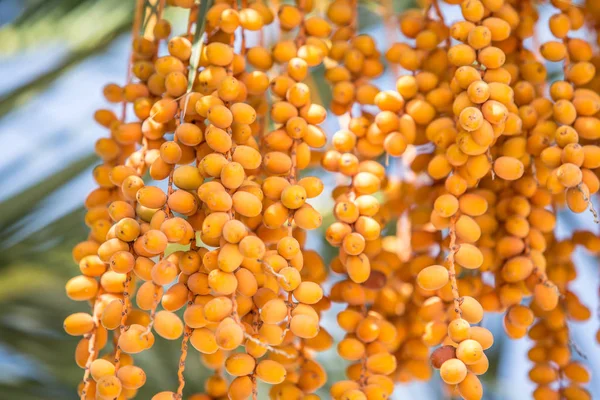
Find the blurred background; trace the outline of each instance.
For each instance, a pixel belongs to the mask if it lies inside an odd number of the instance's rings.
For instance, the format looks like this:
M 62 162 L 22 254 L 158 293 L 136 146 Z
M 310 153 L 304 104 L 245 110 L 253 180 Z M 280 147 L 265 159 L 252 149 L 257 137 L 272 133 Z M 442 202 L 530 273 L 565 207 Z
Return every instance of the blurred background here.
M 91 170 L 97 161 L 93 153 L 94 142 L 106 133 L 92 119 L 95 109 L 107 106 L 102 97 L 102 88 L 107 82 L 123 83 L 125 78 L 134 0 L 0 0 L 0 96 L 0 400 L 77 399 L 76 389 L 83 372 L 76 366 L 73 354 L 78 339 L 65 334 L 62 328 L 63 319 L 72 312 L 88 310 L 87 304 L 70 301 L 64 294 L 64 283 L 79 272 L 71 256 L 71 247 L 88 235 L 84 221 L 83 200 L 94 187 Z M 530 364 L 526 356 L 530 344 L 527 338 L 511 342 L 503 336 L 500 316 L 485 316 L 484 325 L 495 332 L 496 342 L 489 354 L 491 369 L 484 377 L 486 399 L 528 399 L 533 388 L 527 377 Z M 137 398 L 148 399 L 157 391 L 175 387 L 180 342 L 157 341 L 153 349 L 136 356 L 136 362 L 145 369 L 150 378 Z M 582 300 L 591 310 L 598 310 L 598 259 L 577 250 L 578 277 L 574 285 Z M 589 322 L 571 325 L 573 339 L 593 373 L 600 374 L 600 349 L 593 339 L 600 323 L 595 312 Z M 380 1 L 361 1 L 360 16 L 361 30 L 374 36 L 382 50 L 402 37 L 391 37 L 381 22 Z M 435 378 L 430 382 L 399 386 L 394 395 L 398 399 L 443 399 L 439 380 Z M 599 230 L 588 213 L 575 216 L 564 213 L 559 216 L 559 236 L 565 239 L 575 229 Z M 186 394 L 201 391 L 203 382 L 210 373 L 200 365 L 198 353 L 192 350 L 188 359 Z M 330 383 L 342 378 L 345 366 L 336 355 L 335 348 L 318 356 L 328 370 Z M 321 234 L 315 234 L 309 244 L 323 253 L 326 263 L 334 254 Z M 337 340 L 344 334 L 335 328 L 335 316 L 340 308 L 334 307 L 325 314 L 324 325 Z M 542 43 L 548 36 L 546 25 L 551 9 L 542 4 L 539 36 Z M 414 4 L 409 0 L 390 0 L 395 15 Z M 393 88 L 393 76 L 388 73 L 374 82 L 382 88 Z M 594 376 L 590 388 L 594 398 L 600 398 L 600 379 Z M 443 10 L 449 23 L 458 20 L 457 11 L 446 6 Z M 325 127 L 330 134 L 337 130 L 338 120 L 329 117 Z M 327 85 L 318 85 L 324 102 L 328 98 Z M 165 16 L 173 20 L 186 17 L 171 10 Z M 325 198 L 319 206 L 325 215 L 331 204 Z M 312 76 L 316 82 L 322 81 L 322 70 Z M 326 386 L 321 398 L 328 398 Z M 559 72 L 559 65 L 548 67 Z M 325 181 L 334 184 L 330 176 Z

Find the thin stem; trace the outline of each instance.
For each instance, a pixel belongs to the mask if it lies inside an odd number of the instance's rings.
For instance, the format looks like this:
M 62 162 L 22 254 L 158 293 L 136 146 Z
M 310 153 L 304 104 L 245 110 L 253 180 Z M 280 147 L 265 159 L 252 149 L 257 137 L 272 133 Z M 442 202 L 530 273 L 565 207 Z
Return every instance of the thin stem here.
M 193 333 L 193 329 L 186 324 L 184 331 L 184 335 L 181 346 L 181 353 L 178 366 L 178 370 L 177 372 L 179 384 L 177 391 L 178 400 L 183 398 L 183 391 L 185 384 L 185 380 L 184 373 L 186 364 L 186 360 L 188 352 L 188 344 L 190 337 Z M 188 288 L 188 301 L 186 305 L 186 308 L 193 304 L 193 294 Z
M 486 154 L 488 162 L 493 166 L 493 159 L 490 148 L 488 148 Z M 492 180 L 496 179 L 495 178 L 495 173 L 493 168 L 490 168 L 490 171 Z
M 353 11 L 352 18 L 350 25 L 352 32 L 354 37 L 358 31 L 359 16 L 359 12 L 358 8 L 359 8 L 358 0 L 352 0 L 351 5 Z
M 125 282 L 125 286 L 123 294 L 123 303 L 121 315 L 121 319 L 119 327 L 119 335 L 122 335 L 126 330 L 126 322 L 129 311 L 130 304 L 129 303 L 129 290 L 130 284 L 132 280 L 132 273 L 131 271 L 127 273 Z M 120 361 L 121 349 L 117 341 L 117 347 L 115 351 L 115 359 L 114 357 L 115 365 L 115 370 L 118 371 L 120 366 Z
M 95 349 L 96 336 L 99 324 L 98 316 L 100 303 L 97 296 L 93 306 L 93 320 L 94 326 L 89 336 L 88 351 L 88 359 L 86 360 L 85 369 L 83 380 L 84 384 L 81 395 L 81 400 L 85 400 L 90 383 L 90 369 L 91 365 L 96 358 L 98 352 L 96 348 Z
M 146 330 L 142 335 L 143 336 L 147 336 L 152 330 L 155 319 L 156 311 L 158 307 L 158 304 L 160 300 L 158 293 L 159 293 L 161 287 L 153 283 L 155 291 L 154 289 L 153 303 L 151 309 L 150 317 L 150 321 Z
M 242 56 L 245 56 L 246 52 L 246 34 L 245 29 L 243 26 L 241 29 L 241 47 L 240 52 Z M 247 0 L 242 0 L 241 5 L 242 3 L 242 8 L 246 8 L 248 7 Z M 264 29 L 261 29 L 261 35 Z
M 449 248 L 449 252 L 447 258 L 449 273 L 450 280 L 453 297 L 454 311 L 458 314 L 459 318 L 462 318 L 462 311 L 460 307 L 461 303 L 456 278 L 455 262 L 454 261 L 456 252 L 457 252 L 460 246 L 456 244 L 456 224 L 457 216 L 455 215 L 451 218 L 449 230 L 450 241 Z
M 439 5 L 438 0 L 432 0 L 432 5 L 439 20 L 444 26 L 447 26 L 445 20 L 444 16 Z M 447 51 L 451 46 L 451 38 L 449 34 L 446 38 L 445 43 L 445 47 Z
M 396 31 L 397 23 L 396 19 L 394 17 L 394 11 L 393 2 L 390 0 L 385 0 L 384 4 L 382 7 L 384 10 L 384 26 L 386 34 L 386 39 L 389 41 L 387 46 L 391 47 L 393 44 L 395 39 L 397 39 Z M 400 68 L 398 64 L 394 63 L 389 63 L 390 67 L 392 71 L 394 79 L 397 79 L 400 75 Z
M 258 398 L 258 390 L 257 385 L 256 374 L 254 370 L 251 376 L 252 388 L 252 400 L 257 400 Z
M 262 264 L 266 270 L 271 274 L 277 278 L 283 280 L 284 283 L 288 283 L 287 278 L 283 275 L 276 272 L 269 263 L 268 263 L 264 261 L 263 262 Z
M 306 33 L 304 21 L 305 21 L 305 10 L 304 12 L 305 4 L 304 6 L 305 1 L 304 0 L 300 0 L 298 3 L 298 7 L 300 11 L 301 15 L 301 22 L 297 36 L 295 40 L 297 47 L 303 46 L 306 40 Z
M 244 337 L 248 340 L 260 346 L 265 348 L 269 351 L 274 352 L 272 353 L 277 354 L 290 359 L 294 358 L 294 356 L 282 350 L 277 349 L 255 338 L 246 332 L 244 332 Z
M 135 39 L 139 37 L 140 31 L 142 12 L 144 5 L 144 0 L 137 0 L 136 3 L 134 19 L 132 27 L 132 38 Z M 134 61 L 134 54 L 132 50 L 127 61 L 126 84 L 130 83 L 132 79 L 132 65 Z M 125 122 L 126 118 L 127 106 L 126 100 L 123 100 L 122 104 L 121 117 L 121 121 Z
M 563 62 L 563 70 L 564 78 L 566 81 L 568 67 L 570 66 L 570 58 L 568 50 L 566 53 L 565 51 L 565 58 Z M 568 37 L 566 37 L 562 39 L 564 44 L 568 49 Z
M 188 345 L 189 339 L 193 331 L 193 329 L 186 325 L 182 342 L 181 349 L 181 353 L 178 366 L 178 370 L 177 372 L 179 385 L 177 391 L 178 400 L 183 398 L 183 391 L 185 384 L 185 380 L 184 373 L 186 364 L 186 360 L 188 352 Z
M 296 305 L 293 301 L 292 294 L 293 293 L 289 292 L 288 293 L 286 304 L 287 311 L 286 322 L 286 326 L 283 332 L 283 336 L 285 337 L 291 328 L 291 326 L 292 312 Z
M 183 96 L 184 100 L 183 112 L 180 112 L 179 119 L 179 124 L 184 123 L 184 118 L 187 113 L 188 103 L 188 97 L 192 90 L 193 86 L 193 82 L 188 82 L 188 88 Z M 190 36 L 191 34 L 192 27 L 196 18 L 194 13 L 198 11 L 197 5 L 193 5 L 195 6 L 190 9 L 189 17 L 188 15 L 187 35 Z M 192 68 L 192 64 L 190 59 L 189 64 L 190 69 Z M 197 62 L 193 65 L 198 65 L 198 60 Z
M 168 200 L 169 198 L 173 193 L 174 192 L 173 187 L 173 183 L 174 167 L 171 167 L 171 169 L 168 178 L 167 196 L 167 200 L 165 203 L 165 211 L 168 217 L 172 218 L 173 216 L 172 210 L 170 208 L 168 204 Z
M 577 190 L 582 194 L 584 201 L 588 203 L 590 211 L 594 217 L 594 221 L 596 224 L 600 223 L 599 217 L 597 212 L 594 207 L 590 197 L 586 194 L 582 188 L 581 183 L 577 186 Z
M 294 140 L 293 143 L 290 154 L 291 161 L 291 165 L 289 179 L 290 182 L 293 186 L 296 182 L 297 176 L 297 154 L 298 140 Z

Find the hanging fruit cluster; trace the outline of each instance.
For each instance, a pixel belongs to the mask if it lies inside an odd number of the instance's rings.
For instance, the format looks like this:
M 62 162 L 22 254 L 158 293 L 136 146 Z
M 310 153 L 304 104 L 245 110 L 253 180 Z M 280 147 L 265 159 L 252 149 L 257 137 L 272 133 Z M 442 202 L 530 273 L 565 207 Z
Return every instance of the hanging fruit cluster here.
M 495 343 L 491 331 L 479 325 L 487 314 L 500 312 L 507 337 L 532 339 L 530 379 L 536 384 L 534 399 L 592 399 L 585 386 L 592 378 L 570 333 L 570 322 L 588 320 L 592 314 L 570 287 L 578 272 L 572 257 L 577 244 L 596 255 L 600 250 L 599 236 L 587 231 L 572 232 L 571 239 L 556 236 L 558 212 L 563 208 L 597 217 L 591 201 L 600 188 L 600 77 L 600 45 L 579 38 L 600 28 L 600 7 L 590 0 L 583 7 L 568 0 L 549 0 L 551 40 L 539 44 L 540 6 L 535 0 L 427 0 L 422 8 L 403 11 L 390 31 L 403 38 L 383 49 L 383 39 L 361 32 L 358 0 L 296 0 L 294 4 L 253 0 L 170 0 L 153 3 L 137 0 L 127 84 L 104 86 L 105 100 L 120 106 L 119 115 L 108 109 L 97 110 L 95 120 L 109 131 L 94 147 L 102 163 L 92 171 L 97 187 L 85 200 L 89 238 L 75 247 L 72 254 L 82 273 L 66 282 L 67 297 L 91 304 L 91 311 L 72 314 L 63 323 L 68 334 L 82 337 L 76 349 L 76 363 L 84 370 L 80 399 L 133 399 L 148 377 L 135 363 L 135 354 L 150 350 L 156 340 L 180 340 L 179 386 L 154 394 L 153 400 L 184 399 L 186 359 L 194 350 L 214 374 L 206 379 L 203 394 L 185 394 L 190 400 L 258 398 L 258 381 L 271 385 L 270 399 L 315 399 L 328 380 L 326 370 L 314 356 L 334 345 L 334 339 L 322 325 L 324 318 L 333 318 L 345 334 L 336 343 L 338 355 L 347 362 L 346 379 L 330 383 L 329 397 L 342 400 L 392 398 L 396 383 L 429 380 L 437 369 L 449 395 L 474 400 L 484 397 L 480 376 L 490 368 L 486 351 Z M 337 250 L 329 266 L 305 243 L 324 223 L 320 212 L 310 203 L 327 189 L 314 166 L 319 165 L 338 182 L 328 190 L 333 199 L 332 222 L 323 228 L 325 241 Z M 162 17 L 166 6 L 187 9 L 189 22 L 181 30 Z M 320 70 L 331 87 L 331 103 L 322 104 L 324 88 L 314 84 Z M 340 121 L 337 132 L 324 131 L 328 111 Z M 377 87 L 384 73 L 395 78 L 395 88 Z M 332 302 L 344 304 L 337 316 L 328 314 Z M 459 20 L 447 21 L 450 9 Z

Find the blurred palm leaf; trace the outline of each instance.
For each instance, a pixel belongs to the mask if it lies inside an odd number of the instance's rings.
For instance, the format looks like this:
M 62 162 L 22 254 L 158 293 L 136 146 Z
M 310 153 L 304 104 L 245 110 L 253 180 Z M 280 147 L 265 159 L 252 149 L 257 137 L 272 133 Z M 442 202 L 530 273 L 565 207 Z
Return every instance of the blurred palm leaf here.
M 1 212 L 0 217 L 0 237 L 6 237 L 16 231 L 19 222 L 23 220 L 27 215 L 38 209 L 43 202 L 45 198 L 64 186 L 78 175 L 97 161 L 96 155 L 90 155 L 79 160 L 54 174 L 50 177 L 1 202 L 0 207 Z M 3 246 L 0 241 L 0 248 Z
M 40 92 L 46 89 L 57 79 L 73 67 L 94 55 L 104 50 L 121 34 L 128 30 L 127 24 L 123 24 L 87 45 L 78 46 L 65 56 L 63 60 L 39 76 L 18 86 L 7 93 L 0 95 L 0 118 L 24 103 Z M 0 43 L 2 40 L 2 35 L 0 32 Z
M 16 15 L 0 29 L 0 53 L 11 53 L 25 50 L 32 47 L 38 47 L 45 42 L 57 42 L 70 48 L 81 46 L 88 47 L 102 37 L 114 32 L 124 25 L 129 27 L 135 2 L 131 1 L 107 0 L 100 1 L 86 0 L 30 0 L 13 3 L 12 8 L 17 7 Z M 11 2 L 4 2 L 3 8 L 11 9 Z
M 63 57 L 42 74 L 20 84 L 16 87 L 0 96 L 0 117 L 4 116 L 53 83 L 56 79 L 87 58 L 104 50 L 118 37 L 130 28 L 134 2 L 115 0 L 92 1 L 88 0 L 56 0 L 40 1 L 36 0 L 23 3 L 21 12 L 16 19 L 0 28 L 0 54 L 9 55 L 18 51 L 24 51 L 31 47 L 45 45 L 44 41 L 48 42 L 53 41 L 59 44 L 57 51 L 63 50 Z

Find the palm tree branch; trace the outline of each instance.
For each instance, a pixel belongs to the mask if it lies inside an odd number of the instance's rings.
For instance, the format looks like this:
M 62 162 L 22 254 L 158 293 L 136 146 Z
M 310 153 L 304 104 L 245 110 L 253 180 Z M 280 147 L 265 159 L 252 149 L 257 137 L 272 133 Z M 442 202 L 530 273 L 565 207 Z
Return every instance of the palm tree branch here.
M 124 22 L 118 26 L 115 30 L 108 33 L 92 45 L 83 46 L 71 52 L 65 59 L 48 71 L 41 75 L 21 85 L 0 97 L 0 118 L 6 115 L 16 108 L 21 106 L 30 99 L 37 93 L 41 92 L 55 82 L 59 77 L 78 64 L 86 60 L 93 55 L 105 50 L 111 45 L 116 38 L 129 30 L 129 22 Z

